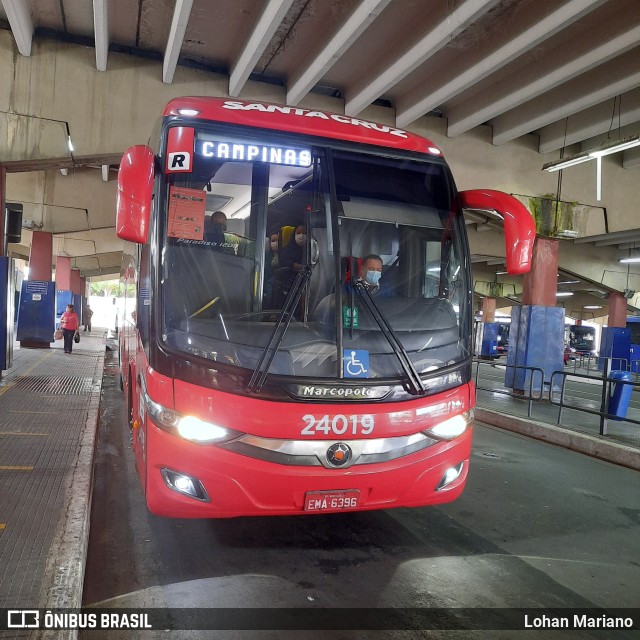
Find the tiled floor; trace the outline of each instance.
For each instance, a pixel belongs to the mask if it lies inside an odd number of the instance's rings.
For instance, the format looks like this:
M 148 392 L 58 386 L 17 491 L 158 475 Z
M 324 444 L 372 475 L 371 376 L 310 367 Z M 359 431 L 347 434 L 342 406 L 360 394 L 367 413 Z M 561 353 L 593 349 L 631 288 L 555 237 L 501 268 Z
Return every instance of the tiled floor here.
M 95 430 L 97 412 L 89 410 L 99 402 L 105 346 L 106 333 L 98 328 L 90 336 L 83 334 L 71 355 L 63 354 L 62 341 L 53 343 L 49 349 L 27 349 L 15 344 L 13 366 L 4 372 L 0 381 L 0 607 L 28 607 L 45 606 L 43 591 L 47 586 L 43 580 L 50 557 L 52 541 L 62 523 L 71 474 L 76 463 L 81 437 L 87 428 Z

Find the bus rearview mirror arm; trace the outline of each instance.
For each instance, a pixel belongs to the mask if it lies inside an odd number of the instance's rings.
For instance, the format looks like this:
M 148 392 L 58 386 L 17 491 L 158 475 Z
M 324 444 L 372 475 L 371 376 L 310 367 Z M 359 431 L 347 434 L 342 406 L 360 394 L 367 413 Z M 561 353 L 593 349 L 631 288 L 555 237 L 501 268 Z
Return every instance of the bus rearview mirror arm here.
M 535 221 L 530 213 L 522 203 L 514 197 L 506 193 L 488 189 L 465 190 L 459 193 L 461 205 L 463 209 L 479 210 L 494 216 L 498 214 L 499 218 L 503 220 L 505 235 L 506 267 L 509 274 L 522 274 L 528 272 L 531 267 L 533 247 L 536 235 Z

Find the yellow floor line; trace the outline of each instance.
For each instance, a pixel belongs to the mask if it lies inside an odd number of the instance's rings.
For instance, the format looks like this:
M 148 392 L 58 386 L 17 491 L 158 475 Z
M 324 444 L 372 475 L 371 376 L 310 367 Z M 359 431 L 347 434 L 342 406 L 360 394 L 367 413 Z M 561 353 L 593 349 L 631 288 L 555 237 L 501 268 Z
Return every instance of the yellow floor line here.
M 17 470 L 30 471 L 34 469 L 34 467 L 32 466 L 6 466 L 0 465 L 0 471 L 10 471 Z
M 2 523 L 0 523 L 0 530 L 2 530 L 6 528 L 6 524 Z
M 0 431 L 0 436 L 48 436 L 51 434 L 47 433 L 27 432 L 4 432 Z
M 14 386 L 17 380 L 25 376 L 29 373 L 36 367 L 40 365 L 45 359 L 52 356 L 55 351 L 51 351 L 46 354 L 35 363 L 33 365 L 14 380 L 10 381 L 7 385 L 0 390 L 0 396 L 5 393 Z

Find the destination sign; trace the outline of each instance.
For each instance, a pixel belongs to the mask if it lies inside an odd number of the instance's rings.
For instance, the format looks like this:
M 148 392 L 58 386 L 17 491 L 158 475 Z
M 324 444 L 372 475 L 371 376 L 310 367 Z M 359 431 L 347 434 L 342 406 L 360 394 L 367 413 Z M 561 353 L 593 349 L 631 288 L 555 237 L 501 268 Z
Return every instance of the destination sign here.
M 310 167 L 312 162 L 311 151 L 307 149 L 279 145 L 259 144 L 252 142 L 205 140 L 198 140 L 196 152 L 204 158 L 214 158 L 222 160 L 241 161 L 257 161 L 272 164 L 286 165 L 302 167 Z

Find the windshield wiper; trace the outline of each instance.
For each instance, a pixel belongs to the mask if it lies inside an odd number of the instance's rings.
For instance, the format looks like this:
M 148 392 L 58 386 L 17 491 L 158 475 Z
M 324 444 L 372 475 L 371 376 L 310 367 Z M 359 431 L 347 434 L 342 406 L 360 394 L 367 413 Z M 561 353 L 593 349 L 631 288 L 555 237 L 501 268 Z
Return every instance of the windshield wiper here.
M 408 379 L 411 395 L 424 395 L 426 391 L 422 380 L 402 343 L 395 333 L 373 298 L 367 289 L 361 281 L 356 280 L 355 285 L 363 300 L 369 312 L 388 341 L 394 353 L 397 357 Z
M 249 382 L 248 389 L 253 392 L 260 392 L 266 380 L 270 366 L 283 340 L 303 291 L 311 276 L 312 270 L 312 265 L 304 265 L 297 273 L 293 283 L 285 299 L 283 307 L 278 316 L 273 331 L 263 351 Z

